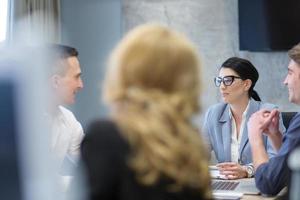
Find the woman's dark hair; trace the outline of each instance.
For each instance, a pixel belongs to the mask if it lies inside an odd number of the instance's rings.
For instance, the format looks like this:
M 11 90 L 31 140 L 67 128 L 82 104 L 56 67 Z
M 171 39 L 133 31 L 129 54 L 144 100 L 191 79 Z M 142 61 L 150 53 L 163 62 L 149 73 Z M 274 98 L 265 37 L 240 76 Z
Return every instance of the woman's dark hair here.
M 234 71 L 240 76 L 242 80 L 250 79 L 252 82 L 252 84 L 248 92 L 250 98 L 251 97 L 257 101 L 261 101 L 261 100 L 258 94 L 254 89 L 254 87 L 259 77 L 258 71 L 256 69 L 252 63 L 248 60 L 242 58 L 236 57 L 231 57 L 224 62 L 220 68 L 228 68 Z

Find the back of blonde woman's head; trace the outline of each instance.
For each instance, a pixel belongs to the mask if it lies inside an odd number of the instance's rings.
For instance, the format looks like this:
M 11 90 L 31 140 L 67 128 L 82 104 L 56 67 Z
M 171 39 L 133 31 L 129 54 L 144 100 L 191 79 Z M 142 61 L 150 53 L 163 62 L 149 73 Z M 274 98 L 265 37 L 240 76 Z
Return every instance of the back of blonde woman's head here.
M 191 123 L 191 116 L 199 111 L 198 99 L 200 92 L 200 65 L 196 49 L 192 43 L 183 35 L 168 28 L 157 24 L 147 24 L 138 27 L 129 32 L 121 41 L 112 53 L 105 82 L 104 95 L 105 100 L 112 107 L 113 116 L 132 148 L 132 152 L 129 164 L 135 171 L 138 179 L 142 184 L 151 185 L 157 183 L 163 177 L 171 180 L 170 189 L 181 189 L 185 187 L 199 189 L 203 196 L 210 198 L 210 181 L 208 171 L 208 165 L 203 146 L 195 129 Z

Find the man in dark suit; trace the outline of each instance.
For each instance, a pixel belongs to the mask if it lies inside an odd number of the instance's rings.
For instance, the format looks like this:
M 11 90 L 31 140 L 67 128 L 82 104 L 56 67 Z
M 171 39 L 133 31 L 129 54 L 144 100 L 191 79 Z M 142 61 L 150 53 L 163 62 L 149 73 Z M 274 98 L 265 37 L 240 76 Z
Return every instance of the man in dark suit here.
M 279 110 L 274 110 L 270 111 L 264 110 L 260 110 L 252 115 L 248 123 L 249 140 L 251 147 L 254 166 L 256 171 L 255 178 L 257 188 L 264 194 L 271 195 L 276 195 L 286 186 L 288 186 L 291 175 L 291 171 L 287 165 L 287 160 L 290 154 L 296 147 L 300 145 L 300 113 L 296 114 L 291 121 L 289 127 L 283 137 L 278 128 Z M 300 105 L 300 43 L 290 50 L 288 54 L 291 59 L 288 66 L 288 73 L 283 83 L 288 87 L 289 95 L 289 101 L 298 105 Z M 264 146 L 262 133 L 264 133 L 268 136 L 278 153 L 275 157 L 269 158 Z

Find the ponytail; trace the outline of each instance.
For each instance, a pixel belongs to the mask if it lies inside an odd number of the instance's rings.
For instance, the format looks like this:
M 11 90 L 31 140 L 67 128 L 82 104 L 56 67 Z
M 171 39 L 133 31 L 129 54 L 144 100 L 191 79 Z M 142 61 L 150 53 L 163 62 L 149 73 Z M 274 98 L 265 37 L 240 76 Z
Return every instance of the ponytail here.
M 252 89 L 251 94 L 250 96 L 256 101 L 261 101 L 261 100 L 258 94 L 254 89 L 253 91 Z

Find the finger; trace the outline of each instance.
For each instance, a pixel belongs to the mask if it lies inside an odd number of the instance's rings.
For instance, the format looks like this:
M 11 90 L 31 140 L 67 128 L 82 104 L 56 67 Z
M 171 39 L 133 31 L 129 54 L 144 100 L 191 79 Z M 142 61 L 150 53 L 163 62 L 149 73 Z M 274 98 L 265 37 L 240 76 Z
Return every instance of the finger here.
M 238 171 L 239 170 L 238 166 L 234 165 L 235 166 L 227 166 L 220 168 L 219 167 L 219 171 Z
M 222 162 L 224 163 L 220 163 L 216 165 L 217 167 L 221 168 L 234 166 L 237 164 L 233 162 Z
M 273 118 L 279 115 L 279 111 L 277 109 L 273 109 L 270 113 L 270 114 L 272 117 Z
M 235 175 L 237 173 L 233 171 L 220 171 L 220 174 L 223 175 L 227 176 L 231 175 Z
M 275 124 L 279 123 L 279 115 L 275 115 L 272 120 L 272 123 Z
M 260 109 L 257 113 L 256 111 L 257 114 L 262 115 L 270 113 L 270 110 L 264 109 Z
M 279 115 L 277 111 L 273 111 L 263 117 L 266 119 L 271 119 L 272 124 L 273 123 L 279 120 Z
M 270 111 L 265 109 L 262 109 L 254 113 L 250 116 L 250 120 L 253 119 L 259 119 L 268 117 L 270 113 Z
M 236 175 L 228 175 L 227 178 L 231 180 L 236 179 L 238 179 L 238 176 Z
M 272 122 L 274 116 L 274 112 L 271 112 L 269 115 L 264 117 L 264 125 L 267 126 Z
M 239 168 L 236 166 L 231 166 L 233 167 L 228 167 L 224 170 L 232 171 L 236 171 L 234 172 L 239 171 Z
M 267 112 L 263 112 L 263 117 L 268 117 L 269 116 L 271 112 L 269 111 L 265 111 Z

